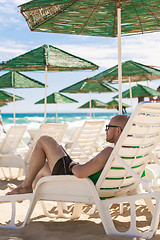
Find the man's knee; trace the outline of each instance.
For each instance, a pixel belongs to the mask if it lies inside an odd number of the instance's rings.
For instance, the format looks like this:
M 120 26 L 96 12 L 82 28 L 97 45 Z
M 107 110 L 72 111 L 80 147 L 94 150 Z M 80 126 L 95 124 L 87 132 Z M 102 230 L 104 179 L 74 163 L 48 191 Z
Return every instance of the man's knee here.
M 57 143 L 55 139 L 49 136 L 45 135 L 42 136 L 38 139 L 37 144 L 39 146 L 43 146 L 43 145 L 48 143 L 51 142 L 54 144 L 56 144 Z

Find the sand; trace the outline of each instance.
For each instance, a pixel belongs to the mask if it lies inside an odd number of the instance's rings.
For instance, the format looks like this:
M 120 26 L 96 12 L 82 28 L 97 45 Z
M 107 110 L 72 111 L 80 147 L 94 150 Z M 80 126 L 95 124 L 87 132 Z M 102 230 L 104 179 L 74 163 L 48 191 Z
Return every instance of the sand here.
M 36 207 L 32 215 L 29 223 L 24 228 L 18 229 L 8 229 L 0 228 L 0 240 L 65 240 L 105 240 L 136 240 L 137 238 L 130 237 L 116 236 L 110 236 L 105 233 L 103 226 L 99 217 L 98 211 L 96 211 L 91 215 L 86 214 L 91 207 L 92 206 L 84 206 L 83 214 L 81 215 L 80 219 L 76 220 L 72 220 L 61 218 L 51 218 L 44 216 L 41 206 L 40 201 Z M 115 224 L 117 228 L 121 231 L 125 231 L 129 225 L 128 221 L 130 220 L 130 210 L 128 204 L 124 204 L 124 214 L 122 215 L 119 214 L 119 204 L 114 204 L 111 209 L 112 216 L 115 220 Z M 139 206 L 137 204 L 137 211 L 138 221 L 137 226 L 142 230 L 147 229 L 149 224 L 151 220 L 151 215 L 148 209 L 145 207 L 144 202 L 141 202 Z M 9 220 L 10 210 L 9 206 L 5 203 L 0 204 L 0 223 L 5 224 Z M 17 203 L 18 208 L 18 214 L 17 223 L 18 225 L 23 221 L 28 204 L 25 200 L 23 203 Z M 19 185 L 23 178 L 23 177 L 18 180 L 8 180 L 4 179 L 0 180 L 0 195 L 4 195 L 8 190 L 7 185 L 8 181 Z M 47 202 L 46 205 L 48 209 L 55 214 L 56 212 L 56 203 L 51 202 Z M 160 240 L 160 224 L 159 228 L 154 236 L 152 240 Z M 69 208 L 70 210 L 74 204 L 69 204 Z M 145 213 L 143 217 L 141 215 L 142 212 Z

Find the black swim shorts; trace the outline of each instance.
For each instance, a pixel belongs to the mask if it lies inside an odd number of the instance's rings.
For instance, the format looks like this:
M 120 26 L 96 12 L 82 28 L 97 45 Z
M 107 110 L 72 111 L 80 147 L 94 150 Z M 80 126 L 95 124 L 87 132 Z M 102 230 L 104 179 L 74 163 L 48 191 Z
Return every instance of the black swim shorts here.
M 68 154 L 67 156 L 65 156 L 59 159 L 56 163 L 53 169 L 52 174 L 53 175 L 73 175 L 73 174 L 69 169 L 69 165 L 72 161 L 72 160 Z

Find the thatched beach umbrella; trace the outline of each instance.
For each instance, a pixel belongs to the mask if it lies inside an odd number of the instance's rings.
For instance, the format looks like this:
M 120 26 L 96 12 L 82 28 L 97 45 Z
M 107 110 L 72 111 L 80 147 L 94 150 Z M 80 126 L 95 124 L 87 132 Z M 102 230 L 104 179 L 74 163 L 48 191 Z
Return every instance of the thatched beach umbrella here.
M 116 100 L 114 99 L 106 103 L 107 107 L 107 109 L 115 109 L 119 110 L 119 102 Z M 126 113 L 126 108 L 131 107 L 131 106 L 127 104 L 122 102 L 122 113 Z
M 60 91 L 60 92 L 67 93 L 90 93 L 90 111 L 91 109 L 91 92 L 96 92 L 100 93 L 105 92 L 115 92 L 119 90 L 115 88 L 106 83 L 100 83 L 94 80 L 93 81 L 89 79 L 85 79 L 85 80 L 80 81 L 72 85 L 61 90 Z M 91 110 L 90 112 L 90 117 L 91 115 Z
M 13 103 L 14 121 L 14 125 L 15 123 L 15 88 L 42 88 L 46 86 L 42 83 L 29 77 L 22 74 L 18 72 L 11 71 L 1 76 L 0 77 L 0 88 L 13 88 Z
M 13 102 L 13 97 L 15 101 L 22 100 L 24 100 L 24 98 L 16 95 L 13 96 L 13 94 L 5 91 L 4 90 L 0 90 L 0 107 L 7 105 L 7 103 L 12 102 Z
M 133 86 L 131 89 L 132 93 L 132 97 L 134 98 L 138 98 L 138 102 L 143 101 L 144 99 L 144 97 L 149 97 L 160 96 L 160 92 L 157 91 L 153 89 L 143 85 L 137 84 L 137 86 Z M 122 97 L 125 98 L 130 98 L 130 89 L 127 90 L 122 93 Z M 117 95 L 112 98 L 118 98 L 118 95 Z
M 56 104 L 56 122 L 58 122 L 58 117 L 57 104 L 60 103 L 77 103 L 78 101 L 68 97 L 64 95 L 57 92 L 53 93 L 48 96 L 47 97 L 47 104 Z M 36 104 L 43 104 L 45 103 L 45 99 L 44 98 L 40 100 L 35 103 Z
M 107 105 L 103 102 L 96 99 L 91 99 L 91 100 L 80 106 L 79 109 L 83 108 L 87 109 L 91 109 L 90 110 L 92 109 L 99 108 L 107 108 Z
M 158 79 L 160 79 L 160 70 L 143 64 L 130 60 L 122 62 L 122 83 L 125 83 L 129 82 L 130 91 L 131 109 L 132 107 L 132 99 L 131 82 L 146 81 L 150 81 Z M 88 79 L 90 81 L 101 81 L 99 82 L 107 81 L 108 83 L 117 84 L 118 84 L 118 65 L 116 65 Z
M 90 102 L 91 102 L 91 108 L 107 108 L 107 105 L 103 102 L 96 99 L 90 99 L 92 100 L 87 102 L 79 107 L 80 108 L 90 108 Z
M 46 107 L 47 87 L 47 71 L 67 71 L 82 70 L 86 70 L 88 69 L 93 70 L 98 69 L 98 66 L 93 63 L 89 61 L 73 55 L 51 45 L 44 45 L 40 47 L 39 47 L 19 56 L 5 62 L 0 63 L 0 70 L 24 71 L 45 71 L 45 103 L 44 120 L 45 123 L 46 119 Z
M 0 107 L 6 106 L 7 104 L 8 103 L 2 102 L 0 102 Z
M 129 35 L 148 32 L 160 31 L 160 27 L 159 0 L 131 0 L 94 0 L 90 1 L 86 0 L 56 0 L 58 1 L 50 0 L 34 0 L 27 3 L 20 5 L 20 11 L 26 20 L 31 31 L 36 31 L 60 33 L 83 35 L 113 37 L 118 37 L 118 66 L 119 92 L 120 114 L 122 111 L 121 100 L 122 92 L 122 79 L 121 56 L 121 35 Z
M 160 79 L 160 70 L 138 62 L 136 62 L 132 60 L 130 60 L 122 62 L 122 83 L 133 82 L 146 81 L 150 81 Z M 112 67 L 99 73 L 92 77 L 88 78 L 89 81 L 97 81 L 101 82 L 106 81 L 107 83 L 118 84 L 118 65 L 116 65 Z
M 3 103 L 3 102 L 8 103 L 13 101 L 13 94 L 5 91 L 4 90 L 0 90 L 0 102 Z M 15 101 L 22 100 L 24 100 L 24 98 L 17 95 L 15 95 Z

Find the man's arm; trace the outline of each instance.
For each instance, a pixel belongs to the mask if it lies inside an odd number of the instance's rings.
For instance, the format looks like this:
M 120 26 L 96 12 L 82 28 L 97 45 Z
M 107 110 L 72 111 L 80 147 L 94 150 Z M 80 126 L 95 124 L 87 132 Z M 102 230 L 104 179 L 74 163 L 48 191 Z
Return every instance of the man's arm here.
M 112 147 L 108 147 L 103 150 L 97 155 L 89 161 L 84 164 L 77 164 L 72 167 L 72 172 L 76 177 L 83 178 L 87 177 L 101 170 L 102 170 L 106 163 L 113 149 Z

